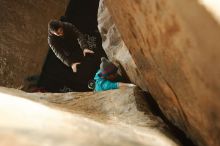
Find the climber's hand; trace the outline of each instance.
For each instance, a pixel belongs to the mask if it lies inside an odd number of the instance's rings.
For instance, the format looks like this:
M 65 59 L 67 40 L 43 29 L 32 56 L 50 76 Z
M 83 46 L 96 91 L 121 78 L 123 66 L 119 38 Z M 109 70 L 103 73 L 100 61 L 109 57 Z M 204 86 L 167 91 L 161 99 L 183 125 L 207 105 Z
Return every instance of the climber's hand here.
M 135 87 L 137 85 L 133 84 L 127 84 L 128 87 Z
M 135 87 L 136 85 L 129 83 L 118 83 L 119 87 L 119 88 L 130 87 Z
M 83 55 L 86 56 L 86 54 L 94 54 L 94 51 L 88 49 L 84 49 L 83 51 Z
M 71 67 L 73 71 L 73 72 L 77 72 L 77 65 L 82 64 L 78 62 L 77 63 L 73 63 L 71 66 Z

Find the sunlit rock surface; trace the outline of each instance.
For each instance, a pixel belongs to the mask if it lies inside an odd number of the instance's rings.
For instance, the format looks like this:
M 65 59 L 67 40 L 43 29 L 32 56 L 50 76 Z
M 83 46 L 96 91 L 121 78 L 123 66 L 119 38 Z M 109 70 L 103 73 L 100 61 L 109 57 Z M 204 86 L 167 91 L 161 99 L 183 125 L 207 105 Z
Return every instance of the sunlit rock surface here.
M 0 85 L 10 87 L 18 87 L 22 85 L 26 77 L 30 75 L 35 75 L 40 73 L 46 56 L 48 51 L 47 36 L 47 24 L 50 19 L 57 18 L 64 14 L 65 10 L 68 0 L 56 0 L 58 1 L 50 0 L 1 0 L 0 3 L 0 30 L 1 34 L 0 41 Z
M 26 93 L 16 90 L 4 88 L 0 88 L 0 113 L 1 117 L 0 124 L 0 146 L 74 146 L 128 146 L 179 146 L 167 131 L 168 130 L 160 119 L 152 115 L 148 107 L 148 105 L 143 99 L 143 93 L 137 89 L 128 89 L 116 90 L 99 93 L 94 93 L 90 92 L 86 93 L 71 93 L 61 94 L 39 93 Z
M 106 8 L 100 7 L 99 16 L 99 26 L 103 39 L 103 46 L 110 58 L 115 59 L 121 63 L 127 71 L 127 73 L 131 80 L 145 90 L 149 90 L 165 115 L 171 122 L 179 127 L 196 143 L 201 146 L 215 146 L 220 145 L 220 112 L 220 69 L 219 65 L 220 61 L 220 27 L 218 22 L 219 10 L 212 0 L 202 0 L 198 1 L 194 0 L 157 0 L 153 1 L 147 0 L 105 0 L 106 5 L 111 15 L 108 14 Z M 121 35 L 122 41 L 117 31 L 116 26 Z
M 200 2 L 211 14 L 218 22 L 219 24 L 220 22 L 220 1 L 212 0 L 199 0 L 199 4 Z

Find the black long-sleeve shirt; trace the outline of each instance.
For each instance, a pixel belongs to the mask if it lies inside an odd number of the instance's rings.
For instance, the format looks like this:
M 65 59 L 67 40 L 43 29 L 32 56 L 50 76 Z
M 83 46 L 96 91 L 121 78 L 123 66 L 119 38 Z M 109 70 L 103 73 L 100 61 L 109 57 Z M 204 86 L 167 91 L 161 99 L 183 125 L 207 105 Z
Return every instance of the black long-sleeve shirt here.
M 62 36 L 57 36 L 50 33 L 48 33 L 48 43 L 50 47 L 58 58 L 66 65 L 70 67 L 73 63 L 80 62 L 83 57 L 83 53 L 82 53 L 84 49 L 91 49 L 89 46 L 87 38 L 87 36 L 83 34 L 72 24 L 67 22 L 63 22 L 63 29 L 64 35 Z

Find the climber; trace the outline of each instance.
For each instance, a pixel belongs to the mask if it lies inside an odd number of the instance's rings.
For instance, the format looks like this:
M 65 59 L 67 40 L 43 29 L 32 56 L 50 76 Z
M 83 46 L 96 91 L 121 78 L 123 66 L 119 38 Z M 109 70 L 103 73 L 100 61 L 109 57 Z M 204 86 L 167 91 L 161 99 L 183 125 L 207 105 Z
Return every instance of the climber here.
M 89 54 L 94 54 L 94 52 L 92 49 L 91 44 L 89 44 L 87 39 L 87 35 L 83 34 L 72 24 L 67 22 L 63 22 L 58 20 L 51 20 L 48 24 L 48 43 L 51 48 L 57 57 L 66 65 L 72 68 L 73 72 L 77 72 L 77 65 L 81 64 L 82 58 Z M 77 45 L 79 45 L 82 50 L 78 49 Z M 75 40 L 75 43 L 77 39 L 78 44 L 74 43 Z
M 119 82 L 119 78 L 120 78 L 119 74 L 117 73 L 118 69 L 114 64 L 104 57 L 102 57 L 101 60 L 100 68 L 96 74 L 94 78 L 95 82 L 94 89 L 96 91 L 102 91 L 114 89 L 117 89 L 125 87 L 132 87 L 136 86 L 134 84 L 126 83 Z

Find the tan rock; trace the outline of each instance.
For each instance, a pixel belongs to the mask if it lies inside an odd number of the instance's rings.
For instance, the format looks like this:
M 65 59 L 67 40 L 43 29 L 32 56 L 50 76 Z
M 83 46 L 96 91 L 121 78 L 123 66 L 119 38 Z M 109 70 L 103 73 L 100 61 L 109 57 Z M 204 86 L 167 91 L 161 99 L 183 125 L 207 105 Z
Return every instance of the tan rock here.
M 211 1 L 201 4 L 201 1 L 191 0 L 158 0 L 154 1 L 146 0 L 105 0 L 106 4 L 115 23 L 129 51 L 112 43 L 112 45 L 120 49 L 113 54 L 108 54 L 115 57 L 115 54 L 124 54 L 119 56 L 126 59 L 128 51 L 133 59 L 135 66 L 129 62 L 127 66 L 128 70 L 128 76 L 144 90 L 148 89 L 154 97 L 164 114 L 176 125 L 186 132 L 190 138 L 200 146 L 215 146 L 220 145 L 219 135 L 220 137 L 220 103 L 219 99 L 220 93 L 220 69 L 219 65 L 220 61 L 220 26 L 217 11 L 214 11 L 214 8 L 207 5 Z M 104 46 L 114 37 L 114 34 L 107 34 L 110 40 L 104 39 Z M 137 75 L 131 71 L 137 69 L 139 79 L 134 79 Z M 109 33 L 112 32 L 111 28 L 106 26 L 109 30 L 101 31 Z M 105 22 L 105 24 L 110 24 L 114 26 L 113 22 Z M 116 32 L 115 37 L 118 38 L 118 34 Z M 123 63 L 123 59 L 117 59 Z
M 0 9 L 1 10 L 0 17 L 0 30 L 1 34 L 0 41 L 0 85 L 2 86 L 13 87 L 17 88 L 23 84 L 25 78 L 30 75 L 35 75 L 40 73 L 46 56 L 48 51 L 47 35 L 47 24 L 50 19 L 57 18 L 64 14 L 66 5 L 69 0 L 60 0 L 56 1 L 52 0 L 29 0 L 21 1 L 1 0 Z
M 98 27 L 102 37 L 102 41 L 103 41 L 102 45 L 109 59 L 119 65 L 123 69 L 122 73 L 126 72 L 127 73 L 123 75 L 126 76 L 128 76 L 131 81 L 132 82 L 137 84 L 140 85 L 142 84 L 138 69 L 132 58 L 132 57 L 129 52 L 129 51 L 124 42 L 121 38 L 120 33 L 119 33 L 117 28 L 114 23 L 108 9 L 105 5 L 103 0 L 100 0 L 100 2 L 98 14 Z M 147 91 L 147 88 L 145 88 L 145 91 Z M 144 85 L 140 86 L 143 87 L 144 87 Z
M 165 125 L 161 121 L 160 119 L 152 115 L 148 108 L 148 104 L 143 101 L 143 96 L 141 91 L 132 89 L 115 90 L 99 93 L 94 93 L 90 92 L 86 93 L 69 93 L 61 94 L 39 93 L 25 93 L 14 89 L 0 88 L 0 112 L 1 116 L 0 125 L 0 145 L 15 146 L 74 146 L 72 145 L 81 146 L 138 146 L 177 146 L 179 145 L 168 132 L 164 130 Z

